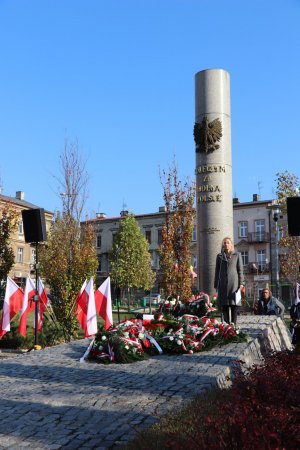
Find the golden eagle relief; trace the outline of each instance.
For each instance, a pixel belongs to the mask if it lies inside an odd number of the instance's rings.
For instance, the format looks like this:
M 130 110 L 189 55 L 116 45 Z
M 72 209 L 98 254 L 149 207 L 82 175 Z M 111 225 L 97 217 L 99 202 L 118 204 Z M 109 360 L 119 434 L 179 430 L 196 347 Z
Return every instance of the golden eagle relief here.
M 216 143 L 221 140 L 222 134 L 222 123 L 218 118 L 208 123 L 208 118 L 205 116 L 203 119 L 201 124 L 195 122 L 194 129 L 194 138 L 196 145 L 196 152 L 205 152 L 207 153 L 219 149 L 220 146 Z

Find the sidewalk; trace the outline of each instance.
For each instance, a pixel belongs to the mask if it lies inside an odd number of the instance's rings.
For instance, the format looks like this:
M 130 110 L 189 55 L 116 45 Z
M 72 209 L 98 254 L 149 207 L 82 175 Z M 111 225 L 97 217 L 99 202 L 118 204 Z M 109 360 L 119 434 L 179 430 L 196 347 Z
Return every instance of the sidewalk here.
M 0 379 L 1 391 L 0 410 L 1 414 L 0 431 L 0 449 L 107 449 L 112 448 L 131 439 L 136 431 L 153 423 L 170 410 L 179 408 L 196 395 L 216 385 L 224 388 L 230 384 L 231 370 L 234 363 L 242 359 L 247 367 L 262 360 L 262 355 L 272 350 L 282 350 L 290 347 L 289 335 L 282 321 L 273 317 L 259 316 L 240 316 L 239 326 L 251 336 L 248 343 L 231 344 L 197 354 L 173 356 L 167 355 L 156 356 L 146 361 L 125 365 L 99 365 L 91 363 L 80 364 L 79 359 L 84 353 L 89 343 L 87 339 L 0 360 Z

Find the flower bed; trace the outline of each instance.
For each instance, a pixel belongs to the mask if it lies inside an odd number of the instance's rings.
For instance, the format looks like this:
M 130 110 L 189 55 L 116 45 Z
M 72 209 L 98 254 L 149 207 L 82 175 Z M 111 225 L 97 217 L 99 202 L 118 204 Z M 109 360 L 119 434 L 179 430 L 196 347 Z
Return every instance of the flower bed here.
M 159 313 L 152 320 L 132 319 L 123 321 L 112 327 L 108 331 L 100 330 L 97 334 L 90 351 L 86 358 L 88 361 L 95 361 L 99 363 L 129 363 L 145 359 L 152 355 L 162 353 L 187 353 L 191 354 L 208 349 L 216 345 L 225 344 L 231 342 L 242 342 L 246 340 L 246 336 L 235 329 L 233 324 L 228 324 L 206 316 L 201 318 L 193 315 L 187 315 L 177 318 Z

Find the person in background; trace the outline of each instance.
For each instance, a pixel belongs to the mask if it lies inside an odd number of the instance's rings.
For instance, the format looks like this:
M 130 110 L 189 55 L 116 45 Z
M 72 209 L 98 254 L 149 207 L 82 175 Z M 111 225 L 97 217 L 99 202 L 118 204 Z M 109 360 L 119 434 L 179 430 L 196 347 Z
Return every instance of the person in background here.
M 290 329 L 292 336 L 292 341 L 293 345 L 300 344 L 300 285 L 298 282 L 296 285 L 296 298 L 293 305 L 291 306 L 290 311 L 290 316 L 292 320 L 290 324 Z
M 257 305 L 257 315 L 275 315 L 279 317 L 284 318 L 284 314 L 285 308 L 283 304 L 276 298 L 272 295 L 272 293 L 268 287 L 267 287 L 262 290 L 262 292 L 260 298 Z
M 218 294 L 218 302 L 223 314 L 224 320 L 228 323 L 232 323 L 237 324 L 237 311 L 239 306 L 241 306 L 241 294 L 238 301 L 236 294 L 244 288 L 244 279 L 242 258 L 240 253 L 235 251 L 232 239 L 229 237 L 225 237 L 222 241 L 221 253 L 217 254 L 216 261 L 214 286 Z

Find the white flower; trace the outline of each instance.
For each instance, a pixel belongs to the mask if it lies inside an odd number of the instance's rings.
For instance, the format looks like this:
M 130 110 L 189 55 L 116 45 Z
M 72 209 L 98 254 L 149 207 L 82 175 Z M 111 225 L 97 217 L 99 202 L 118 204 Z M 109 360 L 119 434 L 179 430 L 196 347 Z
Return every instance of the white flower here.
M 125 349 L 128 350 L 129 348 L 129 346 L 127 345 L 125 345 Z
M 102 341 L 104 341 L 108 338 L 106 336 L 102 336 Z
M 102 351 L 103 349 L 103 347 L 102 346 L 98 346 L 99 351 Z
M 173 341 L 174 339 L 173 335 L 172 337 L 171 335 L 169 338 L 170 341 Z
M 123 333 L 125 338 L 129 338 L 129 332 L 125 332 Z
M 183 344 L 182 343 L 182 342 L 179 338 L 177 341 L 178 346 L 179 345 Z
M 140 332 L 138 336 L 139 339 L 143 340 L 145 337 L 144 333 L 142 333 Z
M 171 300 L 170 303 L 173 307 L 176 303 L 176 300 Z

